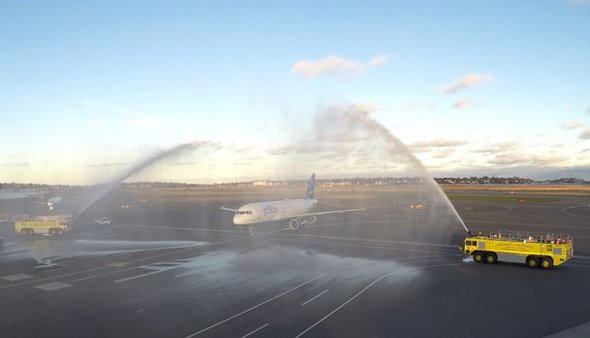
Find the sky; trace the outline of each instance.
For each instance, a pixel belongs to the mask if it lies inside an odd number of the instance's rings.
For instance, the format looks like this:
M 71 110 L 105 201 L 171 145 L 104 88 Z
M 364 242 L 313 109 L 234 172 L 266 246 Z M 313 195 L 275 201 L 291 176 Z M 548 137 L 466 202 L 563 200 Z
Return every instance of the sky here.
M 3 134 L 0 146 L 0 181 L 63 184 L 94 184 L 106 182 L 149 157 L 186 142 L 207 141 L 216 146 L 148 168 L 130 180 L 164 180 L 184 182 L 218 181 L 279 175 L 286 159 L 277 159 L 280 150 L 291 149 L 290 159 L 315 153 L 302 143 L 316 138 L 318 114 L 336 109 L 362 111 L 397 136 L 434 176 L 518 176 L 539 179 L 575 176 L 590 180 L 590 0 L 529 1 L 295 1 L 167 1 L 4 1 L 0 2 L 0 118 Z M 328 167 L 326 151 L 338 149 L 349 162 L 329 170 L 336 176 L 357 175 L 362 171 L 349 148 L 336 148 L 322 147 L 323 154 L 296 168 L 303 179 L 311 168 Z M 379 174 L 388 175 L 386 167 Z

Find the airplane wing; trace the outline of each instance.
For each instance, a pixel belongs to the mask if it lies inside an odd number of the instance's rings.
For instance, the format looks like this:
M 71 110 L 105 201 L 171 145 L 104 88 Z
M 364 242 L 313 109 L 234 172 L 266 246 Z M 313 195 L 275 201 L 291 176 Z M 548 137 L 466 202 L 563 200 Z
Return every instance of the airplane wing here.
M 359 209 L 350 209 L 342 210 L 328 211 L 320 212 L 308 213 L 300 215 L 297 216 L 297 217 L 314 216 L 331 214 L 344 213 L 348 212 L 361 211 L 367 210 L 367 208 L 363 208 Z
M 238 212 L 238 209 L 235 209 L 227 208 L 223 206 L 220 209 L 222 210 L 234 212 L 234 213 Z

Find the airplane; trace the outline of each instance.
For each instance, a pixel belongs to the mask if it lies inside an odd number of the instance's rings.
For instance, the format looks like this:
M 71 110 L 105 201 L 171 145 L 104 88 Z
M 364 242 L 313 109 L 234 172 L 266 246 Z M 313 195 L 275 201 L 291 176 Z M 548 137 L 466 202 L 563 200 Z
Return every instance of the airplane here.
M 49 210 L 53 210 L 55 206 L 56 206 L 61 203 L 62 199 L 63 198 L 59 196 L 48 199 L 46 202 L 46 205 Z
M 62 201 L 62 196 L 56 196 L 49 198 L 52 194 L 51 192 L 41 191 L 36 192 L 22 191 L 10 191 L 8 192 L 0 192 L 0 200 L 25 200 L 27 203 L 38 204 L 42 205 L 45 210 L 54 210 Z
M 30 198 L 38 198 L 39 196 L 43 196 L 43 201 L 34 201 L 29 203 L 33 203 L 36 204 L 40 204 L 47 210 L 52 210 L 59 205 L 62 201 L 62 197 L 60 196 L 56 196 L 51 198 L 47 198 L 46 194 L 42 193 L 35 193 L 37 194 L 32 194 L 27 197 Z
M 315 179 L 315 172 L 307 181 L 307 191 L 302 199 L 288 199 L 275 201 L 252 203 L 246 204 L 237 209 L 227 208 L 222 205 L 221 210 L 234 212 L 233 223 L 237 226 L 247 226 L 251 237 L 253 234 L 253 228 L 255 224 L 268 222 L 289 220 L 288 225 L 289 229 L 295 231 L 302 229 L 305 226 L 315 223 L 317 220 L 316 216 L 365 210 L 367 209 L 352 209 L 316 212 L 310 212 L 311 209 L 319 203 L 314 199 Z

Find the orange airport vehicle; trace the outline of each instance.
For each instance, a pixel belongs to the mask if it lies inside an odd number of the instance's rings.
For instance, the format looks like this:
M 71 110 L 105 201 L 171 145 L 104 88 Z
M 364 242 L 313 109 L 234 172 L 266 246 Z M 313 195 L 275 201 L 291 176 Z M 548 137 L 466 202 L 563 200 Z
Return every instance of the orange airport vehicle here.
M 573 257 L 574 252 L 573 245 L 573 238 L 569 235 L 548 233 L 512 232 L 507 231 L 494 233 L 473 235 L 467 236 L 460 246 L 461 253 L 473 256 L 474 261 L 481 263 L 495 264 L 499 261 L 518 263 L 523 263 L 532 268 L 540 267 L 544 269 L 549 269 L 553 267 L 564 263 Z

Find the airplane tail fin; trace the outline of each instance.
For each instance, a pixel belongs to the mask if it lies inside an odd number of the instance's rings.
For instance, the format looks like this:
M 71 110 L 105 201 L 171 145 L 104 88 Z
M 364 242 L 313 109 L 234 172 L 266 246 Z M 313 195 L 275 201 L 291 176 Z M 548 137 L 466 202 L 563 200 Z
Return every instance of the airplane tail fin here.
M 315 173 L 312 173 L 310 178 L 307 181 L 307 190 L 304 196 L 305 199 L 314 199 L 315 178 Z

